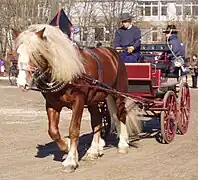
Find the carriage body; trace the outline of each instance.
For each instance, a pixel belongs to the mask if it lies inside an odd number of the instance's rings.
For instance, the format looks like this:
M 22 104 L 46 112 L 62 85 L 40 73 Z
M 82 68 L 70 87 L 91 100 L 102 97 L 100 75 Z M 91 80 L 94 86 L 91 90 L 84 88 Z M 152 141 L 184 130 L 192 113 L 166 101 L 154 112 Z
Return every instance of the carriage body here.
M 164 89 L 166 91 L 165 89 L 176 87 L 177 84 L 179 83 L 180 77 L 179 73 L 166 73 L 168 72 L 169 64 L 168 54 L 170 50 L 166 44 L 143 44 L 141 47 L 141 54 L 139 63 L 127 63 L 125 64 L 126 66 L 128 78 L 128 83 L 129 87 L 128 92 L 133 95 L 145 97 L 157 97 L 160 89 Z
M 187 82 L 182 82 L 182 75 L 179 71 L 175 74 L 170 73 L 166 73 L 168 68 L 168 49 L 167 45 L 163 44 L 150 44 L 142 45 L 141 50 L 141 56 L 143 61 L 139 63 L 126 63 L 126 67 L 128 78 L 128 90 L 129 96 L 135 96 L 138 100 L 144 110 L 146 116 L 152 117 L 156 117 L 160 120 L 161 130 L 161 139 L 166 143 L 170 143 L 174 139 L 176 132 L 183 134 L 187 132 L 190 115 L 190 92 L 189 87 Z M 162 53 L 164 57 L 158 60 Z

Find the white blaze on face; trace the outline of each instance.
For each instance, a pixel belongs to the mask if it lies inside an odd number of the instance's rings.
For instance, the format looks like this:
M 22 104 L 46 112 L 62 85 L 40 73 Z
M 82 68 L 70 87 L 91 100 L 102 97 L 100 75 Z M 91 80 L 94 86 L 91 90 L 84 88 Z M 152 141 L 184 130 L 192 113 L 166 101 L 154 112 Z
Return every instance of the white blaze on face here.
M 17 86 L 20 87 L 25 87 L 27 84 L 27 75 L 25 70 L 29 70 L 26 68 L 28 68 L 28 64 L 29 60 L 28 53 L 26 47 L 22 44 L 18 47 L 17 52 L 19 56 L 18 57 L 18 64 L 19 72 L 17 80 Z

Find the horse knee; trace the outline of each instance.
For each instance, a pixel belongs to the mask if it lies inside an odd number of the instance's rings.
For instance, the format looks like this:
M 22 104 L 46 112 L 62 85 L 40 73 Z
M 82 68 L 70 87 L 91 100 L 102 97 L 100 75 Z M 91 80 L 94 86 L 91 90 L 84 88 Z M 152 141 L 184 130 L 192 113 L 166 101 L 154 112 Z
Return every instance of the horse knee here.
M 51 138 L 55 141 L 59 139 L 60 137 L 60 135 L 58 129 L 50 128 L 49 127 L 48 133 Z

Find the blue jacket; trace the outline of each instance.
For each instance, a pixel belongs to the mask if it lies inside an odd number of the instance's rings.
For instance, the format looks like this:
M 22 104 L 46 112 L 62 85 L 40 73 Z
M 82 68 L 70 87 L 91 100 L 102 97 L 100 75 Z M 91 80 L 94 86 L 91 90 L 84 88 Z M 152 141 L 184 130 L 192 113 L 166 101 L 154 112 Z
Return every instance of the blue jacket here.
M 120 28 L 115 32 L 114 44 L 114 48 L 121 47 L 126 50 L 128 46 L 133 46 L 135 49 L 132 54 L 138 59 L 140 55 L 141 38 L 141 32 L 139 28 L 135 26 L 132 26 L 130 29 Z
M 185 47 L 178 38 L 176 34 L 172 34 L 169 38 L 169 39 L 168 41 L 171 46 L 173 52 L 177 57 L 180 56 L 184 58 L 185 58 Z M 170 57 L 170 59 L 174 59 L 174 55 L 171 54 Z

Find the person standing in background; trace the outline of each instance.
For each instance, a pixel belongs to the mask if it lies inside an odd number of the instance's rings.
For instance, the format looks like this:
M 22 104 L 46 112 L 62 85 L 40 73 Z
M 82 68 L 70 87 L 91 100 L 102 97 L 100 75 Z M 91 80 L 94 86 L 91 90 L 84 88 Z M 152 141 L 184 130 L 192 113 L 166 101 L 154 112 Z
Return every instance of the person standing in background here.
M 192 58 L 192 60 L 189 67 L 191 76 L 192 78 L 192 88 L 197 88 L 197 83 L 198 69 L 198 58 L 196 54 L 194 54 Z
M 4 76 L 5 74 L 5 64 L 3 59 L 1 57 L 0 59 L 0 67 L 1 75 Z

